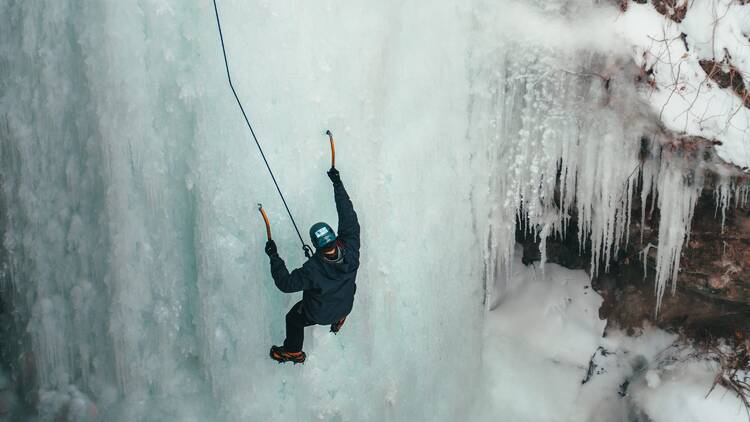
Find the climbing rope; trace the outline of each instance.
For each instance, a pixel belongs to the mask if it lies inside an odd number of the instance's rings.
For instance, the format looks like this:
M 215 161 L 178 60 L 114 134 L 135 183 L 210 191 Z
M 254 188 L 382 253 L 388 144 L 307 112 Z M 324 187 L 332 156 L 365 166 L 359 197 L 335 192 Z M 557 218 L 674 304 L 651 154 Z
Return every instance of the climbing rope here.
M 236 101 L 241 111 L 247 125 L 272 179 L 275 186 L 289 215 L 296 232 L 302 245 L 305 256 L 309 258 L 312 254 L 312 249 L 304 241 L 301 235 L 281 190 L 272 171 L 255 133 L 248 118 L 243 106 L 233 85 L 227 57 L 219 15 L 216 0 L 213 0 L 216 20 L 221 43 L 222 51 L 229 85 Z M 270 230 L 269 237 L 270 239 Z

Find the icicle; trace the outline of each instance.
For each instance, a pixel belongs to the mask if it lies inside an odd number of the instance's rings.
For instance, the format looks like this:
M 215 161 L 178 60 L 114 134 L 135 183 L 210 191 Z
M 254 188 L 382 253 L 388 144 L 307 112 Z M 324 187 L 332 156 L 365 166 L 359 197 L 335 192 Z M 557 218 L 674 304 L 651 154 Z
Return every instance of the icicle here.
M 726 211 L 731 199 L 733 189 L 731 178 L 725 177 L 721 177 L 714 191 L 715 204 L 715 214 L 720 208 L 721 212 L 721 233 L 724 233 L 724 230 L 726 218 Z
M 695 206 L 702 190 L 703 182 L 703 175 L 700 169 L 690 170 L 694 173 L 687 173 L 673 164 L 673 162 L 680 162 L 679 158 L 669 156 L 662 160 L 658 186 L 659 194 L 658 202 L 660 211 L 659 234 L 659 245 L 657 255 L 655 286 L 657 300 L 656 315 L 659 312 L 668 281 L 672 281 L 672 291 L 675 291 L 680 262 L 680 256 L 684 242 L 689 237 L 690 227 Z
M 746 182 L 743 184 L 736 184 L 734 191 L 735 204 L 735 208 L 739 207 L 743 207 L 743 208 L 747 207 L 748 203 L 748 194 L 750 194 L 750 185 Z
M 646 280 L 647 278 L 647 272 L 648 254 L 651 248 L 655 248 L 657 247 L 650 243 L 649 242 L 641 252 L 640 255 L 642 256 L 643 270 L 643 279 Z

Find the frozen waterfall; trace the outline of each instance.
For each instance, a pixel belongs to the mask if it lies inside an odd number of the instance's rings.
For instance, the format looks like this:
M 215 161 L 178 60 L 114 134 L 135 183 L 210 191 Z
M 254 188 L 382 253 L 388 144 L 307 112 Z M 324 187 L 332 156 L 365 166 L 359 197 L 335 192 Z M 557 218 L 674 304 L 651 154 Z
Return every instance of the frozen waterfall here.
M 680 207 L 662 216 L 667 238 L 658 273 L 663 287 L 675 270 L 699 185 L 684 185 L 681 172 L 657 161 L 639 161 L 644 135 L 658 143 L 656 117 L 633 88 L 630 47 L 608 28 L 618 10 L 584 1 L 539 1 L 525 7 L 505 2 L 440 0 L 426 4 L 398 1 L 299 2 L 219 0 L 219 10 L 236 87 L 301 229 L 321 220 L 335 223 L 336 214 L 329 182 L 326 128 L 337 134 L 337 163 L 362 223 L 362 262 L 354 308 L 340 336 L 320 327 L 307 329 L 305 366 L 279 365 L 267 358 L 268 348 L 284 339 L 284 314 L 299 297 L 280 293 L 272 283 L 263 249 L 265 233 L 255 205 L 261 201 L 270 215 L 281 254 L 292 268 L 304 262 L 299 242 L 227 87 L 212 3 L 163 0 L 85 2 L 74 0 L 39 2 L 9 0 L 0 4 L 0 210 L 4 237 L 0 257 L 0 304 L 15 311 L 0 327 L 13 371 L 23 374 L 23 390 L 35 395 L 42 420 L 67 405 L 72 419 L 120 421 L 295 420 L 367 421 L 460 420 L 473 407 L 483 360 L 499 357 L 482 355 L 484 314 L 503 297 L 511 267 L 517 218 L 531 231 L 591 239 L 593 271 L 603 271 L 619 246 L 628 241 L 627 224 L 639 177 L 652 189 L 668 189 Z M 556 37 L 578 13 L 595 23 L 589 36 Z M 574 212 L 582 222 L 577 233 L 565 232 Z M 529 25 L 513 23 L 507 11 L 515 10 Z

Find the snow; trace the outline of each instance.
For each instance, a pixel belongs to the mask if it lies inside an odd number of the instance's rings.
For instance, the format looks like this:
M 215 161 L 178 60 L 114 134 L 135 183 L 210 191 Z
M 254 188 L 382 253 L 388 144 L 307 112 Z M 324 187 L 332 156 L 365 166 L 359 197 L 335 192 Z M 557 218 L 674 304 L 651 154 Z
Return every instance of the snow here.
M 524 267 L 518 261 L 512 279 L 514 286 L 510 287 L 507 295 L 488 316 L 485 326 L 484 343 L 482 354 L 484 396 L 478 396 L 475 420 L 493 420 L 501 416 L 514 421 L 565 421 L 574 407 L 582 379 L 591 354 L 597 349 L 606 322 L 598 319 L 598 309 L 603 299 L 590 288 L 588 276 L 584 272 L 565 269 L 554 264 L 548 264 L 544 274 L 533 267 Z
M 261 201 L 269 213 L 279 250 L 292 268 L 303 261 L 295 233 L 235 105 L 226 82 L 211 4 L 151 0 L 92 4 L 13 2 L 0 4 L 0 179 L 2 183 L 3 269 L 0 285 L 14 305 L 11 333 L 29 340 L 20 347 L 30 367 L 15 370 L 37 381 L 42 419 L 55 419 L 63 409 L 108 420 L 462 420 L 468 412 L 479 412 L 478 420 L 498 418 L 493 409 L 533 420 L 554 419 L 595 407 L 577 402 L 600 392 L 615 403 L 620 375 L 611 377 L 609 388 L 582 393 L 580 382 L 597 347 L 617 350 L 600 338 L 605 324 L 596 317 L 600 298 L 585 288 L 587 276 L 548 265 L 532 271 L 514 261 L 516 216 L 527 230 L 547 236 L 570 235 L 592 240 L 592 273 L 603 271 L 629 237 L 630 206 L 639 174 L 661 199 L 680 205 L 660 218 L 666 236 L 659 246 L 659 290 L 674 276 L 700 182 L 689 186 L 685 178 L 691 171 L 654 156 L 643 165 L 638 158 L 642 136 L 658 141 L 661 92 L 650 96 L 633 89 L 633 61 L 651 33 L 669 24 L 660 16 L 636 5 L 626 14 L 586 1 L 501 2 L 444 0 L 425 5 L 394 1 L 305 3 L 219 0 L 233 79 L 301 230 L 316 221 L 335 221 L 335 210 L 325 172 L 328 166 L 327 128 L 337 137 L 338 166 L 363 224 L 363 252 L 355 308 L 340 336 L 331 336 L 324 327 L 307 329 L 305 366 L 279 366 L 266 357 L 270 345 L 282 341 L 284 314 L 300 296 L 279 294 L 271 282 L 263 249 L 264 229 L 255 207 Z M 725 160 L 743 160 L 733 125 L 721 136 Z M 747 189 L 730 183 L 721 195 L 747 198 Z M 726 20 L 722 41 L 747 24 Z M 733 104 L 729 93 L 713 90 L 725 108 Z M 571 216 L 580 216 L 579 232 L 568 233 Z M 731 119 L 737 126 L 746 117 L 742 109 Z M 562 194 L 554 194 L 559 169 Z
M 619 17 L 613 26 L 632 47 L 633 59 L 645 69 L 654 68 L 655 88 L 646 89 L 644 94 L 664 125 L 677 133 L 692 136 L 700 136 L 722 142 L 715 148 L 721 158 L 742 168 L 750 168 L 750 109 L 744 106 L 741 98 L 729 89 L 722 89 L 709 79 L 699 64 L 699 60 L 712 59 L 721 62 L 728 53 L 732 62 L 745 76 L 750 74 L 750 40 L 747 36 L 750 19 L 750 10 L 738 2 L 729 0 L 690 0 L 685 19 L 680 23 L 674 22 L 659 14 L 650 3 L 644 4 L 629 2 L 628 10 Z M 686 34 L 685 43 L 681 38 L 681 34 Z
M 729 422 L 747 421 L 745 410 L 735 394 L 719 386 L 707 397 L 717 373 L 717 367 L 712 361 L 698 357 L 694 349 L 677 341 L 677 336 L 649 326 L 632 337 L 613 327 L 605 328 L 606 321 L 598 319 L 598 310 L 603 299 L 590 287 L 588 276 L 582 271 L 569 270 L 554 264 L 548 264 L 544 273 L 534 266 L 526 267 L 517 262 L 510 286 L 502 302 L 488 314 L 485 326 L 482 356 L 483 367 L 480 392 L 476 399 L 470 420 L 487 421 L 502 419 L 517 422 L 545 421 L 608 422 L 644 421 L 665 422 L 718 420 Z
M 731 422 L 743 422 L 747 420 L 747 411 L 735 395 L 722 387 L 708 394 L 707 386 L 711 386 L 716 375 L 716 368 L 706 362 L 693 361 L 658 370 L 649 371 L 646 377 L 646 385 L 636 385 L 633 399 L 654 422 L 695 422 L 713 420 Z M 650 380 L 648 374 L 653 374 Z

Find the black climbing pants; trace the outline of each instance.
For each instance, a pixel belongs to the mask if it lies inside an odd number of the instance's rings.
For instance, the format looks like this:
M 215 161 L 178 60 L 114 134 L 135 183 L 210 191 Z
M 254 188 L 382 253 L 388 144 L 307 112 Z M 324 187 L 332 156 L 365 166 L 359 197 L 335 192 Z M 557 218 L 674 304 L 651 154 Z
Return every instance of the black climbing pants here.
M 305 315 L 302 309 L 302 302 L 300 301 L 292 307 L 286 316 L 286 338 L 283 345 L 285 351 L 290 352 L 298 352 L 302 350 L 304 339 L 304 328 L 308 326 L 315 325 L 315 322 L 309 320 Z

